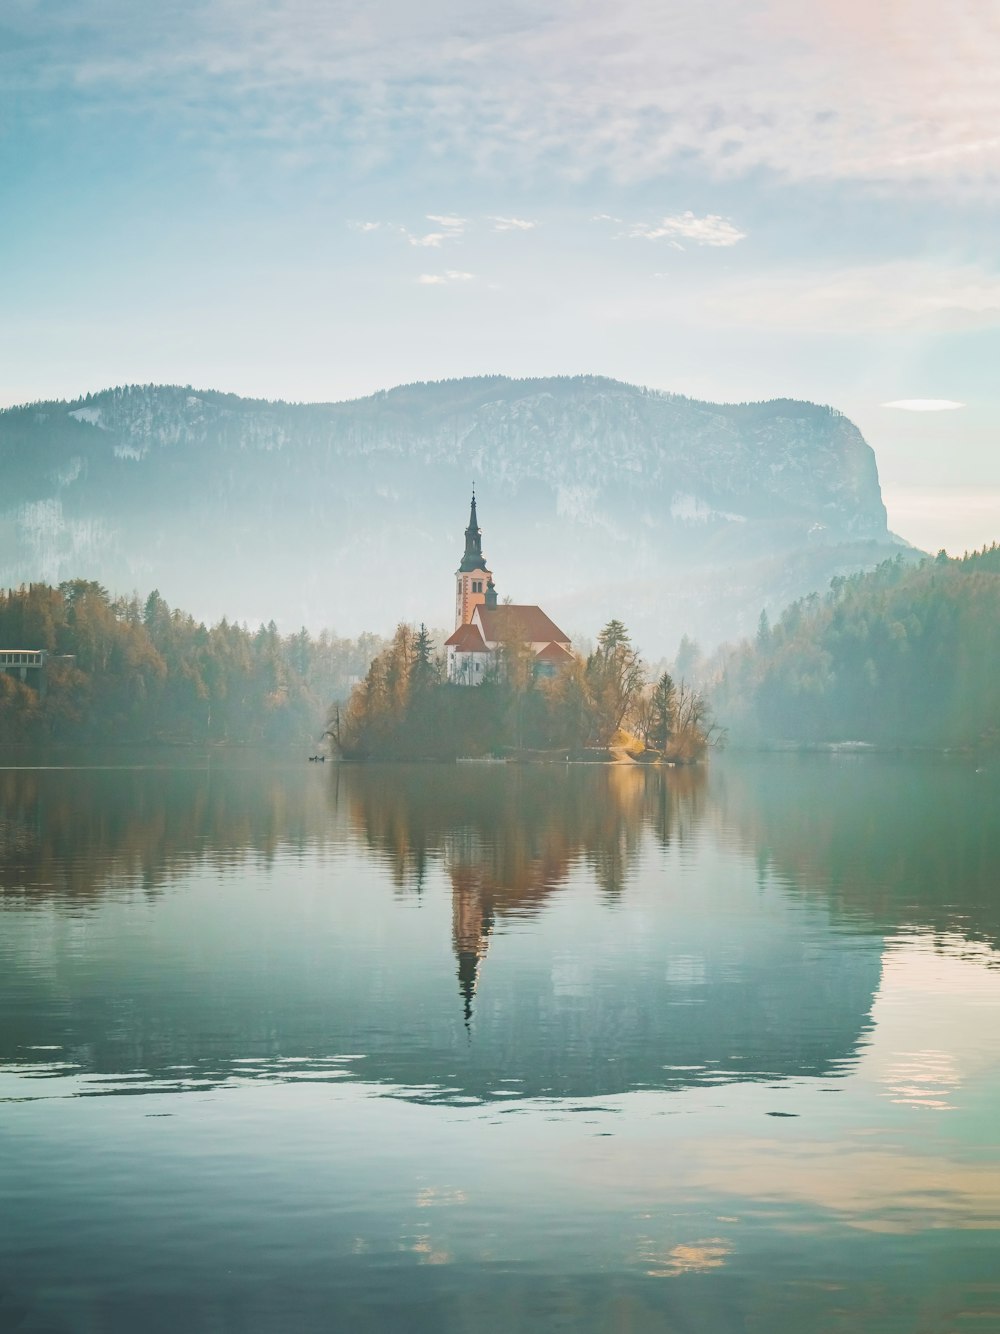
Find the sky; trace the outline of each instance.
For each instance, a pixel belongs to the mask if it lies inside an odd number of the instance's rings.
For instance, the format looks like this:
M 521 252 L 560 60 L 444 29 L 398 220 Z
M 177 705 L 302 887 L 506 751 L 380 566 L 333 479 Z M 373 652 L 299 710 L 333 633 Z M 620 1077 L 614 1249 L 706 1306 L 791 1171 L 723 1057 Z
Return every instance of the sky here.
M 1000 10 L 993 0 L 705 0 L 510 0 L 501 6 L 469 0 L 171 0 L 5 0 L 0 17 L 0 405 L 81 394 L 122 383 L 177 383 L 294 401 L 340 400 L 405 382 L 489 373 L 528 375 L 596 373 L 717 402 L 792 397 L 833 404 L 855 420 L 876 452 L 892 529 L 922 547 L 960 552 L 1000 537 L 1000 78 Z

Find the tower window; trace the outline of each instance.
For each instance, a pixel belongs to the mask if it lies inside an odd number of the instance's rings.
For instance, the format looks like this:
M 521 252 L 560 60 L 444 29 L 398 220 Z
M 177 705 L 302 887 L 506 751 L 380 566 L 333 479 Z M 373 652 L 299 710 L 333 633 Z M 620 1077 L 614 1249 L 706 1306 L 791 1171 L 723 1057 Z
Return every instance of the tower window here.
M 472 589 L 473 593 L 483 593 L 483 580 L 474 580 L 472 583 Z

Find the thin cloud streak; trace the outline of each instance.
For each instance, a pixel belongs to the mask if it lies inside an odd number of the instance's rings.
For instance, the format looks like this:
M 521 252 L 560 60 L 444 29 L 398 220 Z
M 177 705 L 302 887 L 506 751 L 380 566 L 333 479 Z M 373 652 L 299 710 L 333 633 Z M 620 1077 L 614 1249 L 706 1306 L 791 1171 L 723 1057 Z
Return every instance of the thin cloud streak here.
M 441 246 L 447 240 L 452 239 L 461 233 L 451 233 L 440 232 L 436 233 L 431 233 L 421 236 L 409 235 L 408 239 L 411 246 L 424 247 L 431 247 L 436 248 Z
M 448 270 L 441 274 L 420 274 L 416 280 L 419 285 L 446 285 L 466 283 L 475 280 L 475 275 L 469 272 Z
M 535 229 L 538 224 L 534 221 L 512 217 L 493 216 L 490 220 L 494 223 L 493 230 L 497 232 L 514 231 L 526 232 Z
M 449 232 L 461 233 L 467 225 L 467 219 L 455 216 L 426 214 L 427 220 L 436 223 Z
M 698 217 L 690 210 L 681 214 L 665 217 L 657 224 L 636 223 L 619 235 L 653 241 L 665 238 L 680 249 L 678 238 L 683 238 L 701 246 L 728 247 L 746 239 L 747 233 L 740 230 L 729 220 L 717 215 Z
M 468 221 L 464 218 L 455 216 L 426 214 L 427 220 L 436 224 L 444 230 L 429 233 L 422 236 L 406 233 L 409 241 L 412 246 L 439 248 L 446 242 L 461 239 Z
M 936 399 L 907 399 L 885 402 L 880 405 L 885 408 L 898 409 L 907 411 L 926 412 L 935 412 L 955 410 L 963 408 L 967 405 L 959 401 Z
M 425 214 L 427 221 L 437 224 L 441 230 L 420 234 L 412 232 L 402 225 L 379 221 L 349 221 L 348 226 L 353 230 L 366 234 L 378 231 L 395 231 L 407 239 L 411 246 L 429 248 L 439 248 L 447 242 L 463 239 L 469 224 L 469 219 L 455 215 Z M 486 219 L 492 226 L 490 230 L 496 233 L 515 232 L 524 233 L 534 230 L 537 225 L 536 221 L 515 217 L 492 215 Z

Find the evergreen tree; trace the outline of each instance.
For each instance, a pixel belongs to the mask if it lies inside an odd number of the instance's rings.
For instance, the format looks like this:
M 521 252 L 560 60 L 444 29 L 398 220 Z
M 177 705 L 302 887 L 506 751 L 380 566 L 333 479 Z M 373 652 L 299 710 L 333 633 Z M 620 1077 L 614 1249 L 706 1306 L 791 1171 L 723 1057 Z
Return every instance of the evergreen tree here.
M 420 696 L 437 682 L 439 673 L 434 658 L 433 643 L 424 623 L 421 623 L 413 642 L 412 661 L 410 676 L 410 689 L 415 696 Z
M 600 744 L 608 744 L 618 730 L 622 728 L 639 697 L 644 681 L 644 667 L 639 653 L 632 645 L 627 631 L 621 621 L 614 619 L 608 622 L 598 637 L 598 646 L 587 662 L 587 675 L 598 721 L 598 740 Z
M 916 566 L 896 558 L 870 572 L 834 580 L 826 597 L 804 599 L 787 608 L 768 636 L 726 651 L 716 663 L 716 699 L 737 736 L 748 741 L 834 742 L 852 740 L 895 745 L 987 745 L 1000 730 L 1000 687 L 994 665 L 1000 648 L 1000 563 L 994 546 L 955 561 L 942 552 Z
M 702 652 L 697 643 L 686 634 L 681 637 L 674 665 L 674 676 L 681 681 L 694 681 L 698 675 L 702 660 Z
M 58 588 L 38 584 L 0 594 L 0 645 L 43 649 L 50 655 L 46 671 L 48 689 L 43 699 L 31 686 L 9 692 L 0 718 L 0 740 L 81 740 L 262 741 L 312 740 L 319 729 L 326 704 L 332 698 L 347 699 L 351 676 L 360 674 L 382 641 L 371 635 L 354 641 L 322 636 L 313 641 L 305 631 L 284 640 L 273 622 L 253 632 L 224 620 L 210 629 L 182 611 L 172 611 L 157 591 L 145 598 L 113 598 L 94 581 L 70 580 Z
M 664 671 L 653 687 L 650 702 L 648 736 L 648 745 L 662 753 L 666 751 L 676 725 L 675 713 L 677 698 L 677 691 L 672 678 L 668 672 Z

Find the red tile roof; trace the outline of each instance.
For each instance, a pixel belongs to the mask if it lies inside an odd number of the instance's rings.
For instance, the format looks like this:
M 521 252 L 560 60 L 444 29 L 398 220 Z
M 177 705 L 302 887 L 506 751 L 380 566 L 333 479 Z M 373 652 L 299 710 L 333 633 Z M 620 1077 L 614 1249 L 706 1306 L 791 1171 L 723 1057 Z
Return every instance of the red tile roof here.
M 514 624 L 526 642 L 560 643 L 567 646 L 570 642 L 569 637 L 536 605 L 503 604 L 494 609 L 488 609 L 479 604 L 475 609 L 472 617 L 481 625 L 485 640 L 495 644 L 502 639 L 505 624 Z
M 473 653 L 485 653 L 489 651 L 478 626 L 470 623 L 464 623 L 458 627 L 445 642 L 446 647 L 454 647 L 458 652 Z
M 535 661 L 553 663 L 557 665 L 563 665 L 572 660 L 572 654 L 560 644 L 555 642 L 550 642 L 535 655 Z

